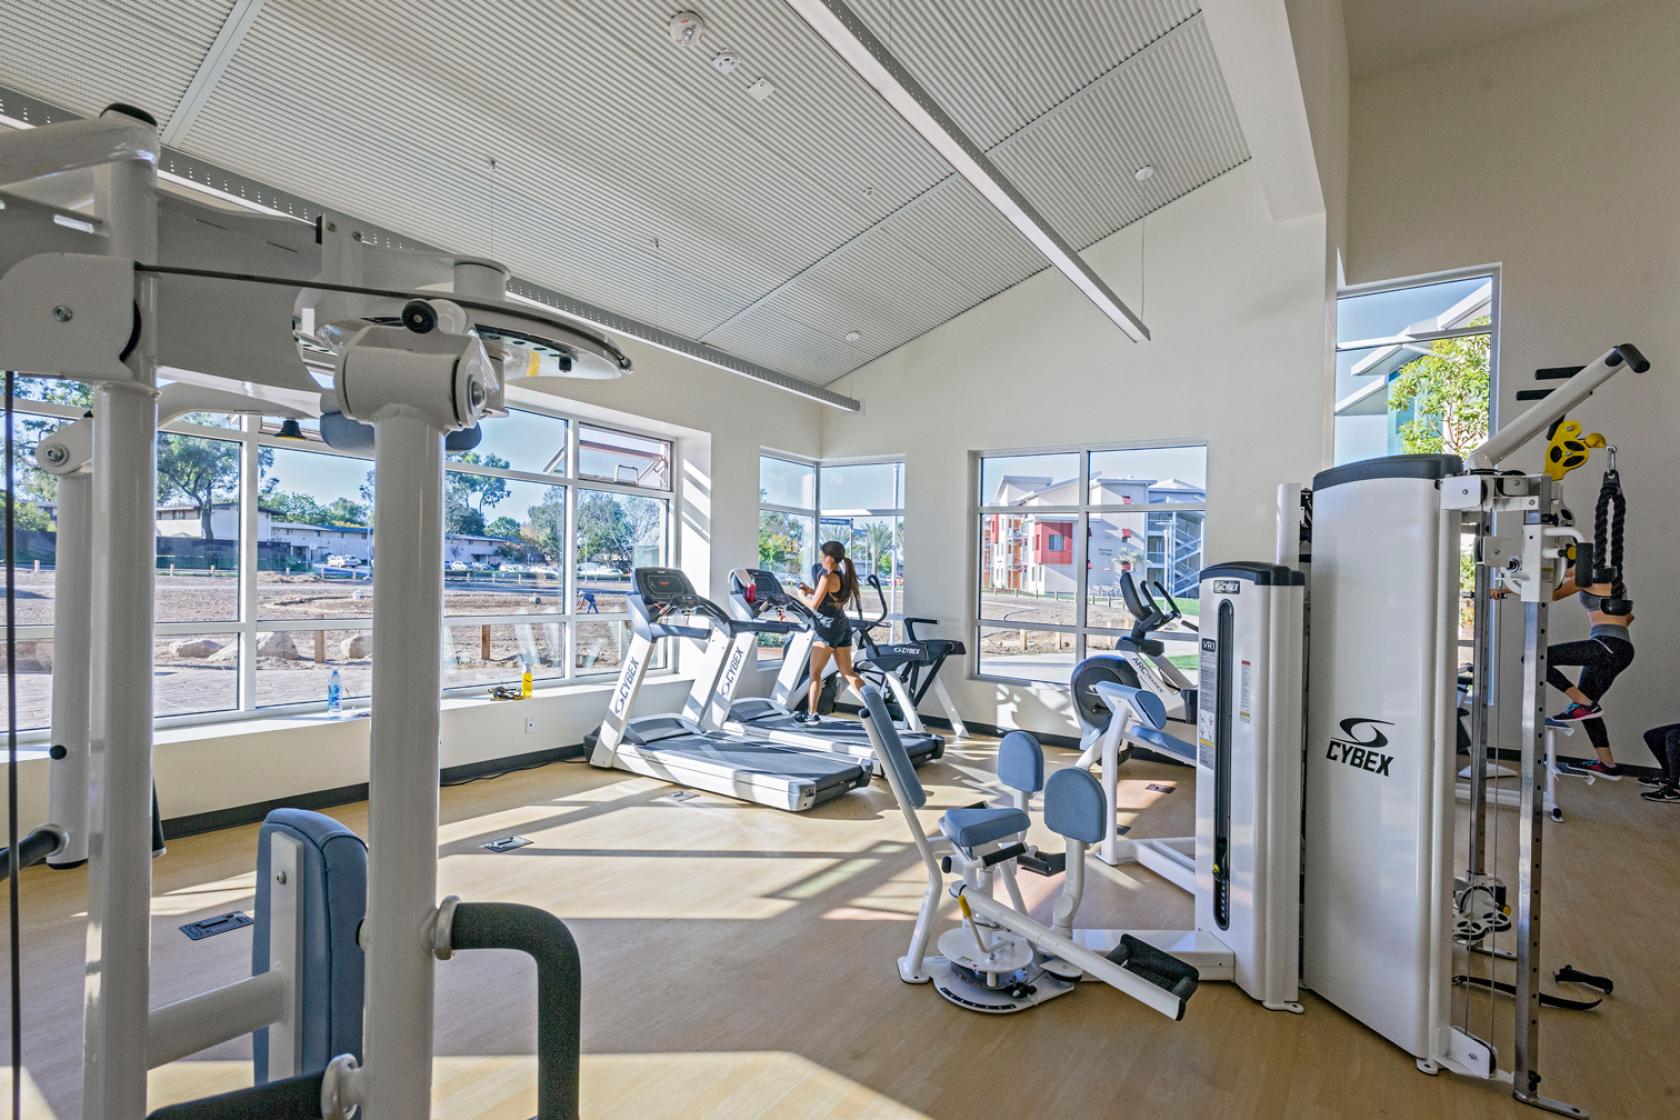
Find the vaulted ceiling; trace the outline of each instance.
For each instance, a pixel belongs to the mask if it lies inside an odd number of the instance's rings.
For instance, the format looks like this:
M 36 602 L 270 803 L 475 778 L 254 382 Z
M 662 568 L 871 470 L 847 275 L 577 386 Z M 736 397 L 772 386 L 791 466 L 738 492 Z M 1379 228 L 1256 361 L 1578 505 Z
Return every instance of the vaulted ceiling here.
M 0 84 L 84 114 L 121 100 L 153 112 L 173 149 L 442 248 L 503 260 L 517 275 L 821 386 L 1046 267 L 1044 260 L 779 0 L 691 0 L 707 29 L 701 42 L 677 46 L 667 27 L 681 5 L 655 0 L 201 0 L 0 0 Z M 1085 247 L 1245 161 L 1249 157 L 1196 0 L 855 0 L 856 10 L 1069 242 Z M 760 100 L 748 90 L 762 78 L 774 91 Z M 713 64 L 720 53 L 738 60 L 729 74 Z

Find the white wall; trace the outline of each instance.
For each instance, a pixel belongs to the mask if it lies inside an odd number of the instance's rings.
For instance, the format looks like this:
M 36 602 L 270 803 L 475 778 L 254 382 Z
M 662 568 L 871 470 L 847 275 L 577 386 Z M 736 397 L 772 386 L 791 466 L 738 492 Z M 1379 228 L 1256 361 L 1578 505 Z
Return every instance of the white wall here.
M 623 343 L 636 365 L 632 376 L 612 381 L 541 383 L 570 410 L 608 422 L 668 434 L 677 441 L 678 479 L 677 529 L 682 566 L 701 589 L 720 599 L 729 568 L 757 558 L 758 450 L 761 443 L 818 449 L 819 405 L 693 361 L 633 343 Z M 155 758 L 161 812 L 168 819 L 366 782 L 368 771 L 367 720 L 333 722 L 306 717 L 249 721 L 161 732 Z M 601 721 L 609 680 L 560 687 L 520 703 L 447 701 L 442 731 L 442 763 L 448 767 L 576 744 Z M 36 756 L 20 764 L 20 824 L 27 829 L 45 818 L 47 759 Z M 678 709 L 690 682 L 653 682 L 643 691 L 640 711 Z M 769 673 L 743 684 L 743 693 L 768 690 Z M 527 717 L 537 721 L 533 732 L 524 731 Z
M 824 410 L 822 447 L 826 457 L 903 453 L 906 463 L 906 600 L 909 613 L 937 617 L 974 645 L 976 517 L 972 454 L 983 451 L 1125 441 L 1205 439 L 1209 445 L 1207 556 L 1212 561 L 1273 556 L 1275 487 L 1283 479 L 1305 480 L 1322 465 L 1325 451 L 1322 397 L 1325 229 L 1322 216 L 1274 223 L 1252 164 L 1244 165 L 1147 218 L 1146 264 L 1140 275 L 1141 227 L 1128 227 L 1088 250 L 1086 258 L 1147 321 L 1154 340 L 1132 345 L 1060 273 L 1043 272 L 835 383 L 833 388 L 863 400 L 860 415 Z M 974 667 L 949 666 L 953 694 L 967 719 L 1050 732 L 1073 733 L 1065 688 L 1005 685 L 961 678 Z
M 1615 380 L 1574 414 L 1617 446 L 1631 508 L 1626 569 L 1637 612 L 1637 661 L 1607 699 L 1608 725 L 1619 758 L 1649 766 L 1638 732 L 1680 717 L 1672 680 L 1680 646 L 1680 603 L 1669 591 L 1680 549 L 1680 526 L 1671 489 L 1677 463 L 1675 420 L 1680 413 L 1680 154 L 1680 4 L 1662 1 L 1611 9 L 1512 39 L 1375 75 L 1353 86 L 1348 280 L 1360 282 L 1492 262 L 1503 264 L 1500 336 L 1500 407 L 1506 420 L 1527 406 L 1514 399 L 1539 367 L 1585 363 L 1618 341 L 1636 342 L 1655 363 L 1651 374 Z M 1590 510 L 1602 465 L 1596 463 L 1569 476 L 1569 500 L 1579 516 Z M 1571 604 L 1552 611 L 1552 639 L 1584 637 L 1584 615 Z M 1568 753 L 1584 753 L 1584 736 L 1577 737 Z
M 1286 8 L 1317 171 L 1322 190 L 1326 221 L 1325 281 L 1327 297 L 1340 286 L 1347 238 L 1348 190 L 1350 150 L 1350 81 L 1342 0 L 1286 0 Z M 1323 318 L 1323 393 L 1333 403 L 1335 380 L 1335 300 L 1326 297 Z M 1332 446 L 1334 426 L 1331 406 L 1325 406 L 1323 418 L 1327 446 Z

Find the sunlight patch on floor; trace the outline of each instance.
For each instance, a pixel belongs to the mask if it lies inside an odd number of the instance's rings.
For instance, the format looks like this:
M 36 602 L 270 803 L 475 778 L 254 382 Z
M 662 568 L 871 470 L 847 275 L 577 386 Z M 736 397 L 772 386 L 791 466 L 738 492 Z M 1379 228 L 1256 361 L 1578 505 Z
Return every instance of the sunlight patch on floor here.
M 585 1116 L 635 1117 L 639 1120 L 753 1120 L 760 1117 L 835 1120 L 926 1120 L 924 1115 L 803 1057 L 786 1051 L 584 1055 L 582 1060 L 581 1105 Z M 536 1111 L 535 1058 L 531 1056 L 439 1056 L 433 1062 L 434 1120 L 528 1120 Z M 251 1064 L 238 1060 L 184 1060 L 151 1072 L 148 1084 L 149 1107 L 153 1108 L 251 1085 Z M 24 1115 L 32 1120 L 55 1120 L 26 1073 Z
M 58 1120 L 58 1114 L 51 1109 L 27 1068 L 23 1071 L 21 1088 L 22 1116 L 27 1120 Z M 2 1099 L 9 1103 L 12 1095 L 13 1081 L 12 1071 L 9 1067 L 0 1071 L 0 1091 L 3 1095 Z
M 209 909 L 225 909 L 249 904 L 255 890 L 255 871 L 233 876 L 213 882 L 195 884 L 153 896 L 152 913 L 154 917 L 174 917 Z

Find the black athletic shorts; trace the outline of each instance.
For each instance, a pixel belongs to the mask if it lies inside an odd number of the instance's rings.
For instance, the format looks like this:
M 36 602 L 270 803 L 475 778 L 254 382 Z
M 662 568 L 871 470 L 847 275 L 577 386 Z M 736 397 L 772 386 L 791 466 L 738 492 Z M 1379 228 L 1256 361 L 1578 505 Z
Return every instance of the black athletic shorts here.
M 832 649 L 851 648 L 853 644 L 853 631 L 845 617 L 819 614 L 814 631 L 815 642 Z

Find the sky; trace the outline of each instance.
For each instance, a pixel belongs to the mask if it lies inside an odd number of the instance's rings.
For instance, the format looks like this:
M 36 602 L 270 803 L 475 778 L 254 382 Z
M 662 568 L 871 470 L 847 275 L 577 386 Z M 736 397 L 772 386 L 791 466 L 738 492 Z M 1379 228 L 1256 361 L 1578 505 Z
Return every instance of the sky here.
M 1487 277 L 1475 277 L 1424 286 L 1341 298 L 1338 302 L 1337 325 L 1339 343 L 1396 335 L 1417 322 L 1438 316 L 1490 282 Z

